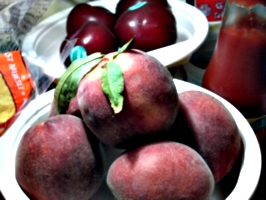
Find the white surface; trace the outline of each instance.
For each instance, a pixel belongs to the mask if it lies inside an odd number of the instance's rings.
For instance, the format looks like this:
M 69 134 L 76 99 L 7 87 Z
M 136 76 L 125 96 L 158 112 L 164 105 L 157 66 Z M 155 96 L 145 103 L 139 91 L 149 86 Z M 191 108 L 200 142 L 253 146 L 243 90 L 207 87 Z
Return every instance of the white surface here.
M 182 60 L 187 60 L 196 49 L 200 46 L 207 36 L 209 26 L 206 18 L 203 13 L 196 8 L 182 1 L 176 0 L 169 0 L 169 4 L 172 6 L 172 10 L 177 21 L 178 40 L 176 44 L 165 47 L 148 52 L 151 55 L 155 57 L 159 60 L 166 66 L 172 66 L 173 64 L 182 62 Z M 66 19 L 68 14 L 72 8 L 68 8 L 45 19 L 35 27 L 25 37 L 22 48 L 22 52 L 45 65 L 48 74 L 58 77 L 64 72 L 64 66 L 61 64 L 59 56 L 59 48 L 66 35 L 65 26 L 66 28 Z M 116 4 L 119 0 L 103 0 L 90 2 L 88 4 L 102 6 L 108 8 L 111 12 L 115 12 Z
M 47 118 L 50 108 L 51 102 L 53 99 L 53 90 L 42 95 L 36 100 L 31 102 L 21 115 L 16 122 L 0 139 L 0 189 L 7 200 L 24 200 L 28 199 L 21 190 L 18 185 L 15 178 L 15 157 L 17 148 L 21 138 L 28 128 L 38 121 Z M 189 90 L 199 90 L 211 94 L 223 103 L 229 110 L 233 116 L 239 128 L 244 146 L 244 158 L 238 180 L 234 190 L 225 200 L 248 200 L 252 195 L 257 185 L 259 179 L 261 167 L 261 155 L 258 142 L 257 141 L 254 133 L 244 117 L 240 114 L 238 110 L 229 103 L 220 97 L 196 85 L 175 79 L 175 81 L 178 93 Z M 94 197 L 93 200 L 113 200 L 113 197 L 110 196 L 105 184 L 104 183 L 101 189 Z M 113 159 L 122 151 L 113 149 L 106 149 L 108 165 L 113 161 Z M 217 192 L 212 196 L 212 200 L 221 200 L 223 199 Z M 219 188 L 217 188 L 219 192 Z

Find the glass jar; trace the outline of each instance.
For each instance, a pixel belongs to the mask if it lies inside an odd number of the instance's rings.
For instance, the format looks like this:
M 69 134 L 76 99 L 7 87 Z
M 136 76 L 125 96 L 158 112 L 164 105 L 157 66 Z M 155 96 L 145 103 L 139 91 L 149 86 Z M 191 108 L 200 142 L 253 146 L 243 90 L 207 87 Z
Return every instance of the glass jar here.
M 264 187 L 266 183 L 266 0 L 227 0 L 220 30 L 213 54 L 204 74 L 202 84 L 203 87 L 210 90 L 224 98 L 234 105 L 248 120 L 255 133 L 260 145 L 262 154 L 262 168 L 260 181 L 253 199 L 264 199 L 266 196 Z
M 266 14 L 266 0 L 228 0 L 226 4 L 225 10 L 220 30 L 215 48 L 211 59 L 208 65 L 203 78 L 202 86 L 223 97 L 231 103 L 247 118 L 258 118 L 266 114 Z

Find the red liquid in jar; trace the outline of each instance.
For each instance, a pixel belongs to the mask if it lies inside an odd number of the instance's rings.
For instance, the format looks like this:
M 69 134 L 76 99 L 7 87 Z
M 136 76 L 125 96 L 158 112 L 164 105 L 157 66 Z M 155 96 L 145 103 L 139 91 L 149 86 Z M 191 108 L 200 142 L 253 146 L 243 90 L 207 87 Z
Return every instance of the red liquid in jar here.
M 223 97 L 235 106 L 247 118 L 258 117 L 266 113 L 266 36 L 265 31 L 253 28 L 248 28 L 245 26 L 238 27 L 237 29 L 229 26 L 221 29 L 216 48 L 204 75 L 203 82 L 203 87 L 204 87 Z

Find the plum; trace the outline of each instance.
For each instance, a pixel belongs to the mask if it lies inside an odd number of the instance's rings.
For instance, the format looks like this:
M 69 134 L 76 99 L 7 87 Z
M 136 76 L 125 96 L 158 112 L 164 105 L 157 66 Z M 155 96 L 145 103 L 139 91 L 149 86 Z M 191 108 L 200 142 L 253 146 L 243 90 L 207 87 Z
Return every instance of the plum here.
M 142 199 L 163 200 L 170 199 L 179 200 L 190 199 L 205 200 L 210 199 L 214 189 L 214 178 L 208 166 L 201 156 L 193 149 L 183 144 L 175 142 L 166 141 L 164 142 L 160 142 L 148 144 L 126 152 L 119 156 L 111 165 L 107 174 L 107 184 L 113 194 L 117 200 L 138 200 Z
M 53 200 L 68 199 L 89 199 L 98 189 L 104 177 L 105 163 L 104 154 L 102 145 L 96 137 L 89 131 L 80 118 L 70 115 L 58 115 L 49 118 L 42 122 L 37 123 L 26 131 L 20 142 L 17 150 L 15 171 L 16 179 L 18 183 L 27 196 L 31 199 L 45 200 L 49 199 Z
M 177 41 L 177 31 L 176 20 L 172 12 L 169 8 L 163 7 L 159 4 L 155 3 L 141 2 L 139 6 L 137 5 L 126 10 L 122 15 L 118 17 L 114 27 L 114 32 L 120 46 L 128 41 L 135 36 L 136 38 L 134 43 L 132 47 L 146 52 L 166 46 L 173 44 Z
M 209 94 L 199 91 L 193 90 L 179 93 L 179 112 L 175 123 L 170 132 L 170 137 L 173 136 L 174 140 L 188 145 L 197 151 L 202 156 L 209 166 L 214 176 L 216 182 L 219 182 L 233 167 L 238 157 L 241 147 L 241 137 L 237 126 L 233 117 L 226 107 L 218 100 Z
M 106 54 L 115 51 L 117 51 L 119 47 L 115 36 L 111 30 L 109 28 L 102 24 L 95 21 L 88 21 L 83 24 L 78 31 L 71 35 L 67 35 L 65 38 L 61 43 L 59 51 L 60 51 L 60 56 L 62 63 L 64 63 L 67 68 L 70 65 L 73 60 L 70 59 L 71 50 L 76 46 L 80 46 L 84 48 L 83 52 L 78 54 L 84 54 L 89 55 L 96 52 L 101 52 L 99 53 Z
M 177 115 L 178 107 L 178 98 L 176 88 L 171 75 L 167 68 L 162 65 L 158 60 L 144 52 L 136 49 L 131 49 L 120 54 L 112 61 L 120 66 L 123 76 L 124 82 L 123 93 L 124 101 L 122 109 L 119 113 L 114 113 L 107 96 L 102 89 L 102 82 L 101 75 L 106 65 L 112 58 L 116 52 L 107 54 L 98 65 L 83 78 L 79 84 L 77 94 L 78 105 L 84 121 L 90 129 L 102 142 L 108 146 L 127 149 L 132 148 L 150 141 L 159 139 L 172 125 Z
M 85 22 L 90 21 L 95 21 L 103 24 L 109 28 L 111 30 L 113 30 L 114 25 L 116 21 L 116 16 L 112 12 L 105 8 L 100 6 L 92 6 L 86 3 L 80 3 L 76 5 L 75 5 L 70 12 L 67 17 L 66 24 L 66 31 L 68 35 L 71 35 L 75 33 Z
M 88 55 L 97 52 L 103 53 L 104 54 L 112 52 L 117 50 L 118 48 L 118 44 L 116 39 L 112 31 L 104 25 L 100 23 L 93 21 L 88 21 L 82 25 L 79 30 L 75 32 L 75 34 L 66 36 L 66 40 L 76 40 L 75 45 L 76 46 L 82 46 L 85 48 Z M 62 44 L 63 46 L 65 42 L 63 40 Z M 62 50 L 64 46 L 60 48 L 62 52 Z

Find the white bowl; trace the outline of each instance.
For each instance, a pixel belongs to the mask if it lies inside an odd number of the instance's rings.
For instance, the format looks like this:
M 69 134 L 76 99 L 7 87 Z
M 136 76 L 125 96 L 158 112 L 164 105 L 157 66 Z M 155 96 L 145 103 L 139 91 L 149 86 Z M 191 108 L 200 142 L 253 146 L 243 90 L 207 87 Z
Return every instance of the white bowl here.
M 202 44 L 206 37 L 209 29 L 208 22 L 204 14 L 196 8 L 184 2 L 177 0 L 167 0 L 172 7 L 172 10 L 177 22 L 178 40 L 175 44 L 147 52 L 151 55 L 155 57 L 159 60 L 167 67 L 177 66 L 188 61 L 193 52 Z M 41 22 L 28 33 L 24 39 L 22 47 L 22 52 L 31 58 L 31 62 L 38 62 L 39 66 L 41 64 L 45 65 L 45 69 L 49 75 L 50 72 L 54 76 L 59 77 L 64 71 L 64 66 L 61 64 L 59 56 L 59 48 L 66 35 L 66 19 L 68 14 L 72 8 L 67 9 L 62 11 L 47 18 Z M 92 5 L 102 6 L 114 13 L 118 0 L 102 0 L 98 1 L 88 2 Z M 57 65 L 57 68 L 53 67 Z
M 178 93 L 189 90 L 197 90 L 205 92 L 215 97 L 225 105 L 233 116 L 238 126 L 242 138 L 243 146 L 243 153 L 241 162 L 234 168 L 233 173 L 229 173 L 222 182 L 216 185 L 214 193 L 211 200 L 249 200 L 256 188 L 260 176 L 261 164 L 261 152 L 255 134 L 246 120 L 240 113 L 238 110 L 225 100 L 215 94 L 193 84 L 185 82 L 180 80 L 174 79 Z M 46 119 L 49 113 L 53 96 L 54 90 L 52 90 L 40 96 L 29 104 L 19 117 L 15 123 L 0 139 L 0 189 L 7 200 L 24 200 L 28 199 L 20 188 L 15 178 L 15 157 L 18 145 L 23 135 L 27 129 L 35 123 L 40 121 Z M 113 198 L 104 182 L 102 186 L 92 199 L 95 200 L 113 200 Z M 110 165 L 112 162 L 122 151 L 120 150 L 109 148 L 105 148 L 108 165 Z
M 188 62 L 184 64 L 183 63 L 183 67 L 186 73 L 187 81 L 196 85 L 201 86 L 202 86 L 202 82 L 205 71 L 205 69 L 202 69 L 193 65 L 193 64 L 190 63 L 192 62 Z

